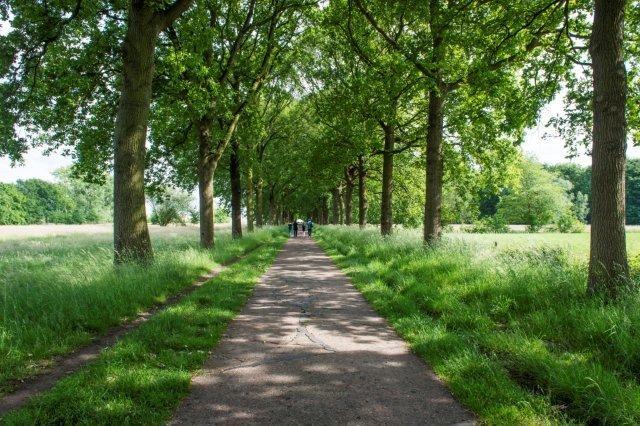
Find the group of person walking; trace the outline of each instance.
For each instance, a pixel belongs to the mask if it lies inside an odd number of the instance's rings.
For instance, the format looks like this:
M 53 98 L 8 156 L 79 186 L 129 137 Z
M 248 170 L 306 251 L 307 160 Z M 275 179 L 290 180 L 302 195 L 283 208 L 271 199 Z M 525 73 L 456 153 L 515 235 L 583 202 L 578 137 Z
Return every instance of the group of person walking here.
M 306 236 L 311 237 L 314 225 L 314 224 L 311 218 L 307 218 L 307 220 L 303 221 L 299 219 L 292 222 L 288 224 L 289 233 L 290 237 L 298 237 L 300 230 L 302 234 L 301 236 Z

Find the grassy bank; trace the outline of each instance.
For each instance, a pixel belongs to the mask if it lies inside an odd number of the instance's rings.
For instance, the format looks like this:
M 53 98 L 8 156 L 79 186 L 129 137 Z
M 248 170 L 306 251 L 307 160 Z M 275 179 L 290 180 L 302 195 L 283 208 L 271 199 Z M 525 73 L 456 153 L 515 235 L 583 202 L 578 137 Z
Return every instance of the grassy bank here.
M 218 237 L 215 249 L 207 252 L 198 248 L 197 232 L 177 233 L 168 228 L 166 234 L 154 234 L 155 264 L 145 267 L 134 265 L 113 269 L 110 235 L 74 235 L 39 238 L 7 240 L 0 242 L 0 327 L 0 393 L 10 390 L 12 381 L 29 375 L 46 365 L 53 356 L 67 353 L 79 346 L 86 344 L 94 337 L 184 288 L 198 276 L 218 264 L 232 259 L 261 244 L 274 241 L 279 231 L 266 230 L 252 234 L 238 241 L 233 241 L 227 233 Z
M 284 238 L 278 237 L 229 268 L 177 304 L 159 313 L 120 341 L 113 347 L 103 352 L 98 361 L 60 382 L 50 391 L 38 397 L 20 410 L 8 414 L 1 422 L 10 424 L 157 424 L 167 420 L 182 398 L 187 395 L 191 376 L 200 368 L 221 336 L 227 324 L 244 304 L 257 280 L 272 262 Z
M 583 261 L 577 261 L 561 249 L 544 247 L 485 251 L 472 244 L 450 241 L 434 249 L 423 249 L 417 238 L 408 240 L 399 236 L 383 239 L 373 231 L 360 232 L 354 229 L 322 227 L 318 229 L 317 239 L 347 273 L 378 312 L 385 316 L 419 356 L 423 357 L 445 381 L 457 398 L 490 424 L 588 423 L 640 424 L 640 342 L 638 331 L 640 324 L 640 297 L 634 293 L 610 305 L 585 296 L 586 266 Z

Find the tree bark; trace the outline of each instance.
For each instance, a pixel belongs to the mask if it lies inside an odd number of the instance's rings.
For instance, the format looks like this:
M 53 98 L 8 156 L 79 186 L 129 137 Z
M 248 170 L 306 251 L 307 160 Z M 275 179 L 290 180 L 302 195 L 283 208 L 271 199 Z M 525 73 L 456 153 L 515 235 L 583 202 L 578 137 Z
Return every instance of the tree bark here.
M 247 167 L 246 178 L 247 179 L 246 186 L 246 198 L 247 232 L 254 232 L 254 190 L 253 173 L 253 169 L 250 165 Z
M 213 186 L 214 176 L 217 165 L 212 153 L 212 136 L 211 122 L 207 119 L 202 119 L 198 125 L 198 140 L 199 144 L 198 157 L 199 208 L 200 220 L 200 243 L 201 247 L 207 249 L 213 247 L 214 243 L 214 220 L 215 215 L 214 206 L 214 190 Z
M 364 162 L 364 158 L 361 154 L 358 158 L 358 184 L 359 206 L 359 224 L 360 228 L 364 228 L 367 224 L 368 202 L 366 188 L 366 177 L 367 173 Z
M 344 202 L 344 216 L 346 225 L 352 225 L 352 206 L 353 192 L 355 185 L 355 177 L 354 175 L 355 171 L 354 167 L 350 166 L 345 170 L 345 179 Z
M 341 197 L 340 188 L 336 187 L 332 189 L 332 211 L 331 224 L 336 225 L 340 223 L 340 211 Z
M 443 115 L 444 97 L 434 89 L 429 92 L 428 132 L 427 138 L 426 173 L 426 193 L 424 213 L 424 242 L 429 244 L 440 239 L 442 230 L 441 219 L 443 174 L 443 161 L 442 152 L 443 130 Z
M 255 209 L 256 221 L 256 227 L 261 228 L 264 224 L 263 201 L 263 187 L 264 185 L 261 173 L 258 177 L 256 187 L 256 205 Z
M 239 150 L 239 143 L 237 138 L 234 138 L 231 143 L 230 168 L 231 198 L 231 217 L 232 237 L 235 239 L 242 237 L 242 226 L 241 222 L 242 214 L 242 195 Z
M 593 137 L 592 160 L 592 214 L 588 292 L 593 293 L 602 292 L 614 298 L 627 281 L 628 273 L 625 233 L 625 180 L 627 123 L 625 114 L 627 93 L 627 83 L 623 52 L 624 0 L 596 0 L 593 26 L 589 49 L 592 60 L 593 78 Z
M 154 54 L 157 35 L 155 26 L 150 23 L 155 13 L 149 6 L 131 4 L 130 8 L 127 29 L 122 47 L 123 65 L 123 75 L 122 86 L 115 126 L 114 155 L 114 260 L 116 264 L 131 261 L 149 262 L 154 258 L 148 229 L 145 202 L 144 179 L 147 130 L 152 90 L 152 83 L 154 71 Z
M 323 219 L 322 224 L 327 225 L 329 222 L 329 211 L 328 202 L 328 198 L 325 194 L 322 199 L 322 213 Z
M 395 147 L 395 130 L 392 125 L 382 124 L 385 139 L 384 143 L 383 162 L 382 189 L 381 204 L 381 235 L 391 235 L 393 223 L 392 203 L 393 181 L 393 160 L 394 155 L 393 151 Z

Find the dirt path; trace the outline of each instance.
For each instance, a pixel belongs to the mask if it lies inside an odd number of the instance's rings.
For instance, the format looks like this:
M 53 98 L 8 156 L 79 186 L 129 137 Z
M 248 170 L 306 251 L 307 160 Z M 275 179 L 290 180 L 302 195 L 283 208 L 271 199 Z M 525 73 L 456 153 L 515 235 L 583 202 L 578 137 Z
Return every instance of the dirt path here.
M 240 315 L 231 323 L 222 341 L 205 365 L 203 373 L 192 380 L 192 392 L 175 413 L 172 424 L 235 423 L 283 424 L 470 424 L 475 421 L 473 415 L 460 406 L 425 364 L 414 355 L 383 319 L 372 310 L 361 295 L 321 249 L 309 239 L 292 239 L 287 243 L 275 262 L 263 278 Z

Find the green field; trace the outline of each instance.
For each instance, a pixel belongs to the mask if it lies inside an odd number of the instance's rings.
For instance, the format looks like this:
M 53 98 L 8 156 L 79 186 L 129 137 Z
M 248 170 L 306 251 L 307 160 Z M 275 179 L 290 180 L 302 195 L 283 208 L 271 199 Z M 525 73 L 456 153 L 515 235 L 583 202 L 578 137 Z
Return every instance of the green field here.
M 317 233 L 318 241 L 334 258 L 378 312 L 387 318 L 417 354 L 425 359 L 448 385 L 456 397 L 489 424 L 640 424 L 640 338 L 640 298 L 634 290 L 613 303 L 586 294 L 588 235 L 530 234 L 485 235 L 449 234 L 448 242 L 425 250 L 416 231 L 402 231 L 383 239 L 373 230 L 362 231 L 344 227 L 320 227 Z M 637 236 L 630 234 L 631 246 L 637 245 Z
M 0 394 L 10 390 L 14 381 L 28 376 L 49 364 L 52 357 L 69 352 L 75 348 L 88 343 L 94 337 L 172 295 L 191 283 L 197 277 L 220 263 L 230 260 L 264 243 L 272 243 L 281 231 L 269 229 L 252 234 L 240 240 L 232 240 L 227 231 L 218 236 L 215 249 L 208 251 L 198 249 L 198 230 L 194 227 L 156 229 L 152 236 L 156 257 L 153 266 L 125 265 L 114 270 L 111 234 L 74 234 L 45 237 L 11 238 L 0 241 L 0 273 L 2 277 L 0 292 L 1 333 L 0 338 Z
M 450 240 L 467 242 L 480 248 L 494 252 L 498 252 L 507 249 L 523 249 L 543 246 L 554 247 L 558 247 L 566 250 L 569 255 L 577 259 L 588 260 L 589 252 L 589 241 L 590 235 L 588 232 L 578 233 L 554 233 L 550 232 L 530 233 L 484 234 L 460 233 L 445 233 L 446 238 Z M 640 232 L 627 232 L 627 251 L 630 258 L 634 257 L 640 254 Z

